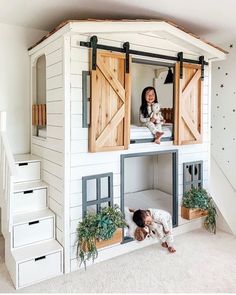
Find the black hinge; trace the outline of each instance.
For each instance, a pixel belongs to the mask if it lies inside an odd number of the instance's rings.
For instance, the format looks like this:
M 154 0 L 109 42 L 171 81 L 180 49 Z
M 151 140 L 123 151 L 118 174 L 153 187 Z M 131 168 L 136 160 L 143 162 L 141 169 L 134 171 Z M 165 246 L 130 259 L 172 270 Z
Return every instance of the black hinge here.
M 129 73 L 129 54 L 130 44 L 129 42 L 125 42 L 123 45 L 124 50 L 126 55 L 125 61 L 126 61 L 125 65 L 126 73 Z
M 183 77 L 183 52 L 179 52 L 177 56 L 178 58 L 179 63 L 180 61 L 180 79 L 184 78 Z
M 204 67 L 205 61 L 204 60 L 204 56 L 200 56 L 199 58 L 199 62 L 201 65 L 201 79 L 203 82 L 204 78 Z
M 97 60 L 97 44 L 98 40 L 97 36 L 93 36 L 90 38 L 90 42 L 92 50 L 92 70 L 96 70 Z

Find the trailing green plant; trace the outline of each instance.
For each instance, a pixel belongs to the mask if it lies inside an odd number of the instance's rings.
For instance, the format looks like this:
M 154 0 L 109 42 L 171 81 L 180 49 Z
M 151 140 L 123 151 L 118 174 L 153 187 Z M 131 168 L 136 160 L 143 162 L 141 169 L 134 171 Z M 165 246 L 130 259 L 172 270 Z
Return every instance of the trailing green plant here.
M 78 224 L 77 229 L 77 256 L 80 260 L 82 264 L 83 262 L 86 268 L 86 261 L 91 259 L 91 257 L 93 261 L 97 258 L 98 254 L 96 246 L 97 228 L 97 219 L 96 215 L 92 214 L 87 214 L 83 220 Z
M 98 254 L 96 245 L 96 241 L 105 240 L 109 240 L 113 235 L 118 228 L 125 226 L 125 220 L 123 214 L 117 205 L 113 207 L 105 207 L 101 209 L 98 213 L 90 213 L 85 216 L 82 221 L 78 223 L 77 230 L 77 256 L 80 261 L 80 266 L 83 262 L 86 270 L 86 262 L 91 259 L 93 261 L 97 258 Z
M 217 213 L 215 205 L 211 197 L 210 197 L 208 205 L 208 214 L 205 219 L 204 224 L 205 227 L 208 231 L 213 233 L 216 234 L 216 217 Z
M 185 192 L 182 201 L 182 206 L 188 208 L 197 208 L 208 211 L 208 213 L 205 219 L 204 224 L 205 228 L 210 232 L 215 234 L 216 232 L 216 217 L 217 213 L 215 205 L 212 198 L 211 197 L 205 189 L 201 188 L 196 188 L 192 187 L 189 191 Z

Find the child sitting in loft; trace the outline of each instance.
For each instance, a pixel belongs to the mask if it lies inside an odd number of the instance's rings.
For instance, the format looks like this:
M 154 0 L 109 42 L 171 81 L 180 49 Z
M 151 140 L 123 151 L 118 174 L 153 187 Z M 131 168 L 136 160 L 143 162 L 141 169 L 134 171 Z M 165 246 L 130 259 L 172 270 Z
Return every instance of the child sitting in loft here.
M 156 91 L 154 87 L 149 86 L 143 89 L 142 93 L 140 111 L 140 121 L 145 124 L 146 128 L 147 126 L 151 132 L 155 137 L 155 143 L 160 144 L 160 142 L 161 136 L 165 133 L 163 132 L 162 131 L 162 124 L 164 123 L 164 119 L 160 111 L 160 104 L 158 103 Z
M 173 245 L 172 224 L 172 219 L 170 214 L 166 211 L 158 209 L 153 209 L 143 210 L 139 209 L 139 210 L 134 211 L 133 220 L 136 224 L 138 226 L 134 234 L 135 238 L 140 241 L 145 239 L 145 238 L 150 232 L 151 236 L 153 234 L 158 237 L 162 241 L 162 247 L 167 248 L 170 253 L 177 252 Z

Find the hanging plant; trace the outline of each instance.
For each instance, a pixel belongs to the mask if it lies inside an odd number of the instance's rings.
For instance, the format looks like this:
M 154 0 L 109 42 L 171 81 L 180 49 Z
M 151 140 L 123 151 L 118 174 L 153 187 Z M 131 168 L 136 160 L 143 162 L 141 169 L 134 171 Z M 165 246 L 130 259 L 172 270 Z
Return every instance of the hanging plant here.
M 206 218 L 205 217 L 204 225 L 205 227 L 208 231 L 213 233 L 216 234 L 216 217 L 217 213 L 215 205 L 211 197 L 210 196 L 208 203 L 208 214 Z
M 122 213 L 117 205 L 113 207 L 105 207 L 101 209 L 98 213 L 94 214 L 88 214 L 84 217 L 82 221 L 78 223 L 77 230 L 77 256 L 80 261 L 80 265 L 83 263 L 86 269 L 86 262 L 90 260 L 94 261 L 98 257 L 97 245 L 98 241 L 102 241 L 111 239 L 118 228 L 122 228 L 126 224 L 124 217 Z

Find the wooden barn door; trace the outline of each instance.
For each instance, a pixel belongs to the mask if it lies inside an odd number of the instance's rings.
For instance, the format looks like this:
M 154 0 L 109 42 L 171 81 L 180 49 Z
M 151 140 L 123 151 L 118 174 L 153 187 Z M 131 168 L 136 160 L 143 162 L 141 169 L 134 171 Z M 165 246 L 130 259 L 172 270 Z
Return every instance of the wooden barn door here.
M 202 96 L 201 73 L 201 65 L 185 64 L 183 66 L 183 77 L 184 78 L 180 79 L 180 65 L 178 62 L 175 67 L 175 113 L 174 140 L 174 144 L 181 145 L 187 144 L 202 143 Z
M 125 55 L 103 51 L 97 51 L 97 65 L 96 70 L 91 70 L 91 110 L 89 140 L 89 151 L 92 152 L 107 151 L 128 149 L 130 134 L 130 74 L 125 73 Z

